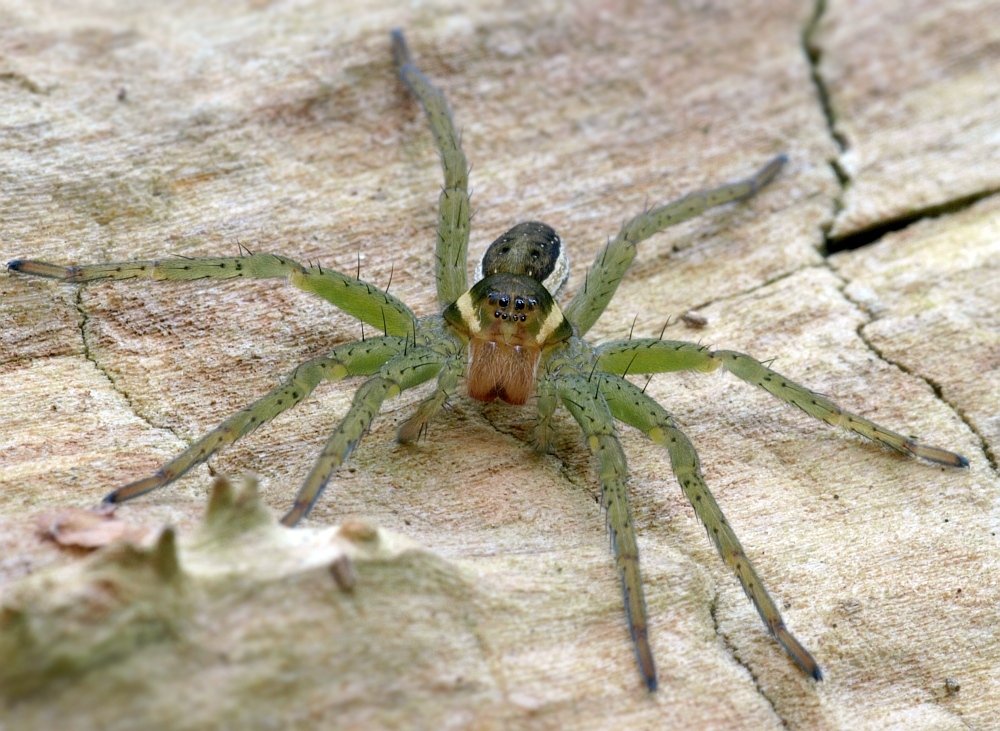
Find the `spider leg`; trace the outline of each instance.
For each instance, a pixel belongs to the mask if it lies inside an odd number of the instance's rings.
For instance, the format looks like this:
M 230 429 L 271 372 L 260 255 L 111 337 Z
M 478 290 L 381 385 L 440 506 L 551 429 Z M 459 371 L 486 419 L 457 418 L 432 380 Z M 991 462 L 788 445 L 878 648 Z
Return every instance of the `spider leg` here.
M 120 503 L 173 482 L 192 468 L 202 463 L 221 448 L 234 442 L 298 403 L 312 392 L 322 380 L 338 380 L 349 375 L 368 375 L 377 371 L 381 365 L 405 348 L 405 340 L 392 336 L 386 336 L 345 344 L 335 349 L 328 355 L 309 360 L 296 367 L 285 382 L 252 404 L 231 416 L 149 477 L 133 482 L 114 491 L 104 498 L 104 503 Z
M 948 466 L 959 467 L 969 467 L 968 459 L 950 451 L 922 444 L 854 414 L 844 411 L 833 402 L 777 373 L 750 356 L 732 351 L 716 351 L 713 355 L 726 369 L 743 380 L 761 387 L 778 398 L 799 408 L 809 415 L 835 426 L 841 426 L 866 438 L 880 443 L 898 452 Z
M 558 405 L 558 390 L 554 381 L 551 377 L 544 373 L 538 382 L 536 391 L 537 395 L 537 419 L 533 431 L 533 443 L 535 451 L 540 454 L 549 453 L 555 433 L 552 423 L 552 417 Z
M 647 338 L 633 338 L 626 340 L 616 340 L 598 346 L 594 349 L 598 359 L 598 370 L 615 375 L 654 373 L 687 370 L 714 371 L 720 364 L 713 359 L 710 349 L 695 343 Z
M 726 564 L 732 569 L 770 632 L 799 666 L 816 681 L 822 679 L 821 670 L 812 656 L 788 631 L 777 607 L 770 597 L 733 531 L 704 481 L 695 449 L 689 439 L 679 430 L 669 414 L 654 400 L 625 379 L 612 375 L 601 375 L 600 389 L 614 417 L 641 430 L 654 442 L 667 448 L 670 456 L 673 470 L 683 490 Z
M 402 80 L 423 105 L 440 154 L 444 177 L 444 186 L 439 198 L 439 224 L 436 254 L 436 277 L 439 303 L 444 307 L 453 303 L 468 289 L 466 268 L 467 248 L 470 230 L 470 199 L 468 191 L 468 165 L 444 96 L 417 67 L 412 60 L 402 31 L 396 29 L 391 34 L 393 55 Z
M 249 278 L 288 278 L 299 288 L 319 295 L 347 313 L 391 335 L 404 336 L 412 331 L 415 315 L 402 301 L 371 284 L 329 269 L 306 267 L 287 257 L 268 254 L 249 254 L 244 256 L 217 258 L 185 258 L 109 263 L 68 267 L 30 260 L 14 260 L 8 263 L 8 270 L 75 283 L 142 278 L 158 280 L 181 280 Z
M 410 443 L 416 441 L 428 422 L 442 407 L 446 403 L 447 399 L 457 391 L 460 379 L 464 372 L 465 358 L 463 353 L 447 359 L 442 367 L 438 377 L 438 385 L 434 392 L 419 405 L 416 412 L 397 429 L 397 441 L 401 443 Z
M 447 356 L 429 347 L 411 346 L 406 352 L 395 355 L 379 369 L 377 374 L 362 385 L 356 393 L 349 411 L 340 422 L 325 446 L 300 490 L 292 507 L 280 521 L 290 527 L 295 525 L 308 514 L 326 486 L 333 473 L 351 453 L 366 431 L 385 400 L 399 395 L 402 391 L 426 381 L 438 373 L 446 362 Z
M 662 341 L 654 339 L 635 339 L 628 341 L 615 341 L 596 348 L 600 370 L 611 373 L 650 373 L 692 369 L 709 372 L 721 366 L 746 382 L 759 386 L 778 398 L 799 408 L 807 414 L 834 426 L 840 426 L 906 455 L 953 467 L 968 467 L 969 463 L 965 457 L 943 449 L 923 444 L 890 430 L 862 417 L 843 410 L 832 401 L 790 380 L 746 354 L 728 350 L 712 351 L 696 344 L 679 341 Z
M 575 294 L 563 311 L 578 336 L 584 335 L 602 314 L 635 256 L 637 244 L 664 229 L 697 216 L 708 208 L 751 197 L 774 178 L 788 159 L 780 154 L 750 178 L 709 190 L 693 193 L 660 207 L 639 214 L 626 223 L 617 236 L 600 251 L 586 276 L 584 285 Z
M 626 459 L 615 432 L 614 419 L 603 396 L 595 391 L 596 382 L 582 375 L 570 375 L 563 371 L 556 380 L 559 398 L 575 418 L 587 439 L 588 446 L 597 457 L 599 475 L 602 487 L 602 503 L 605 507 L 610 538 L 621 580 L 626 614 L 640 669 L 649 691 L 657 688 L 656 671 L 648 636 L 647 619 L 635 532 L 627 496 L 625 482 L 627 470 Z

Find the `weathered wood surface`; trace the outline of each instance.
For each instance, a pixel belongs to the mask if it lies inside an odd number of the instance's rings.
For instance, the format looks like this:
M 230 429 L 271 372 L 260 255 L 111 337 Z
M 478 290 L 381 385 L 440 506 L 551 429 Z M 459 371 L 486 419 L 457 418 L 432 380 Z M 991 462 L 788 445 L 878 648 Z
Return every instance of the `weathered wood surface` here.
M 415 449 L 394 445 L 392 434 L 420 394 L 393 401 L 299 533 L 264 531 L 245 553 L 181 550 L 189 602 L 167 634 L 3 707 L 3 728 L 134 726 L 280 728 L 990 728 L 999 702 L 997 456 L 1000 442 L 1000 287 L 996 287 L 1000 214 L 994 197 L 887 235 L 872 246 L 824 258 L 824 231 L 845 236 L 987 193 L 998 187 L 990 80 L 998 77 L 995 2 L 964 2 L 961 13 L 938 12 L 933 4 L 830 3 L 819 20 L 805 3 L 529 6 L 341 3 L 148 4 L 7 2 L 0 37 L 0 260 L 26 256 L 68 263 L 236 252 L 237 242 L 340 269 L 385 284 L 422 314 L 433 312 L 432 247 L 440 173 L 420 109 L 393 76 L 387 31 L 404 26 L 417 60 L 450 99 L 473 167 L 475 255 L 516 220 L 543 219 L 559 231 L 573 253 L 572 289 L 604 238 L 641 207 L 744 175 L 781 150 L 792 164 L 758 199 L 714 212 L 648 242 L 593 337 L 656 334 L 670 316 L 666 336 L 745 350 L 864 416 L 969 456 L 972 468 L 959 472 L 907 461 L 829 429 L 722 374 L 658 376 L 646 389 L 672 410 L 700 450 L 706 477 L 798 637 L 815 653 L 827 677 L 820 685 L 804 678 L 769 637 L 682 498 L 665 455 L 623 429 L 661 688 L 651 697 L 636 673 L 588 453 L 566 418 L 554 454 L 537 459 L 524 444 L 531 412 L 458 400 Z M 0 275 L 0 601 L 43 614 L 69 600 L 100 619 L 92 587 L 74 596 L 85 562 L 35 535 L 37 519 L 57 507 L 93 505 L 107 490 L 153 470 L 193 438 L 273 385 L 298 362 L 362 334 L 357 324 L 282 282 L 73 286 Z M 257 472 L 266 504 L 284 510 L 357 384 L 334 384 L 210 462 L 218 473 Z M 354 593 L 340 592 L 311 550 L 346 516 L 363 516 L 423 548 L 358 564 Z M 175 525 L 189 547 L 208 496 L 208 468 L 119 510 L 119 516 L 137 526 Z M 0 646 L 9 652 L 19 621 L 11 610 L 0 615 Z M 708 319 L 701 330 L 675 320 L 691 309 Z

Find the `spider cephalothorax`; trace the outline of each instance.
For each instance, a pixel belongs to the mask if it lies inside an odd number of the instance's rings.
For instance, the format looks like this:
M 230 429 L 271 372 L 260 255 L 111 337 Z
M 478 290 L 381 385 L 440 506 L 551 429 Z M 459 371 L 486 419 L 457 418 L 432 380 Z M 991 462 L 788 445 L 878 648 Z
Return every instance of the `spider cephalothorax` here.
M 552 297 L 537 280 L 524 275 L 497 273 L 484 278 L 445 311 L 445 320 L 469 339 L 469 369 L 467 375 L 467 391 L 472 398 L 483 401 L 499 398 L 511 404 L 523 405 L 534 391 L 537 367 L 543 348 L 565 340 L 572 334 L 571 327 Z
M 423 104 L 442 159 L 445 184 L 440 196 L 436 262 L 437 295 L 444 314 L 417 319 L 402 301 L 365 281 L 317 266 L 304 266 L 284 256 L 250 253 L 237 257 L 128 262 L 67 267 L 29 260 L 9 261 L 8 270 L 72 282 L 138 278 L 174 280 L 287 277 L 298 288 L 317 294 L 358 319 L 384 331 L 384 335 L 342 345 L 297 367 L 284 383 L 223 422 L 153 474 L 113 491 L 104 500 L 117 503 L 166 485 L 215 453 L 301 401 L 322 381 L 353 375 L 369 375 L 322 451 L 283 522 L 290 527 L 306 516 L 336 470 L 351 453 L 385 400 L 436 376 L 438 385 L 397 432 L 400 442 L 413 441 L 466 377 L 469 396 L 486 402 L 497 398 L 520 405 L 537 393 L 536 449 L 545 450 L 552 441 L 552 415 L 561 403 L 575 418 L 595 459 L 628 622 L 643 679 L 650 691 L 656 688 L 656 672 L 649 638 L 635 532 L 627 497 L 625 456 L 617 437 L 615 420 L 639 429 L 653 442 L 667 449 L 680 486 L 723 558 L 736 575 L 769 630 L 801 668 L 817 681 L 822 676 L 818 664 L 790 632 L 703 479 L 694 447 L 664 408 L 623 376 L 682 370 L 711 371 L 721 368 L 832 425 L 838 425 L 899 452 L 948 466 L 965 467 L 969 462 L 960 455 L 920 443 L 839 408 L 828 399 L 793 382 L 746 354 L 712 350 L 694 343 L 635 337 L 591 347 L 583 338 L 607 306 L 643 240 L 710 207 L 751 197 L 776 176 L 786 160 L 780 155 L 750 178 L 688 196 L 636 216 L 601 250 L 574 296 L 561 309 L 554 299 L 568 272 L 562 243 L 551 227 L 535 222 L 521 223 L 498 238 L 486 253 L 472 288 L 467 287 L 466 258 L 470 218 L 467 163 L 443 96 L 413 64 L 401 32 L 393 32 L 393 53 L 402 79 Z
M 523 405 L 534 392 L 537 366 L 543 349 L 564 341 L 572 335 L 572 328 L 544 283 L 551 278 L 550 288 L 558 289 L 557 279 L 564 278 L 567 270 L 560 240 L 553 229 L 542 223 L 529 222 L 519 224 L 502 235 L 486 250 L 480 267 L 485 276 L 444 311 L 445 320 L 469 340 L 469 363 L 467 377 L 467 393 L 474 399 L 487 402 L 498 398 L 512 404 Z

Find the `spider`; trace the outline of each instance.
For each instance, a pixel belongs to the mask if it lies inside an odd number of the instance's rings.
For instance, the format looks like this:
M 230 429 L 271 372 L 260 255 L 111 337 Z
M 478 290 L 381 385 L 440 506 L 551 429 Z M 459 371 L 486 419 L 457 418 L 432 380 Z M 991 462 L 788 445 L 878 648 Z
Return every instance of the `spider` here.
M 595 346 L 584 339 L 613 296 L 642 241 L 709 208 L 753 196 L 777 175 L 787 159 L 782 154 L 747 179 L 690 195 L 633 217 L 599 253 L 579 289 L 562 308 L 555 299 L 569 272 L 563 243 L 553 229 L 540 222 L 521 223 L 497 238 L 486 251 L 470 289 L 467 283 L 467 246 L 470 230 L 468 165 L 443 95 L 413 63 L 401 30 L 391 33 L 392 52 L 400 77 L 424 107 L 441 158 L 445 183 L 439 199 L 439 222 L 436 249 L 436 288 L 442 314 L 418 319 L 404 302 L 371 284 L 319 266 L 305 266 L 283 256 L 242 251 L 238 257 L 139 261 L 68 267 L 31 260 L 12 260 L 7 270 L 75 283 L 136 278 L 176 280 L 287 277 L 298 288 L 317 294 L 350 315 L 383 331 L 384 335 L 347 343 L 296 367 L 281 385 L 223 422 L 153 474 L 112 491 L 104 502 L 117 504 L 169 484 L 214 454 L 306 398 L 321 381 L 361 375 L 370 377 L 357 390 L 351 406 L 327 442 L 282 523 L 292 527 L 308 514 L 333 474 L 355 448 L 385 401 L 436 376 L 438 385 L 396 432 L 399 442 L 414 442 L 464 380 L 470 398 L 521 405 L 533 398 L 538 412 L 532 438 L 537 451 L 548 451 L 554 437 L 553 416 L 560 403 L 572 414 L 596 460 L 602 501 L 624 598 L 624 608 L 642 678 L 650 692 L 657 687 L 634 528 L 626 491 L 626 458 L 617 436 L 616 420 L 636 428 L 667 451 L 680 486 L 722 557 L 735 574 L 771 634 L 805 673 L 819 681 L 823 675 L 815 659 L 791 633 L 702 477 L 695 448 L 664 408 L 624 376 L 686 370 L 709 372 L 720 367 L 813 416 L 902 453 L 947 466 L 968 467 L 966 457 L 917 442 L 842 409 L 824 397 L 793 382 L 746 354 L 679 341 L 632 337 Z

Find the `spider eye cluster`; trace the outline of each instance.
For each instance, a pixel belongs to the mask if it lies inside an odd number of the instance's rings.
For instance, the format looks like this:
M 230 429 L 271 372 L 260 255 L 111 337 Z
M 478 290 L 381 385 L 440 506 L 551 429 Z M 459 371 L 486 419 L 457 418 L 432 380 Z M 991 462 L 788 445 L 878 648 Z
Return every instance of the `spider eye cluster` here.
M 549 291 L 536 279 L 520 274 L 499 273 L 489 275 L 475 285 L 444 311 L 444 317 L 451 325 L 471 338 L 501 342 L 511 345 L 526 345 L 537 348 L 563 340 L 572 334 L 572 329 Z
M 493 290 L 488 293 L 488 302 L 491 307 L 496 307 L 493 315 L 495 319 L 525 322 L 530 314 L 538 308 L 538 298 L 530 296 L 516 296 L 512 297 L 508 294 Z M 512 304 L 514 312 L 508 312 Z

